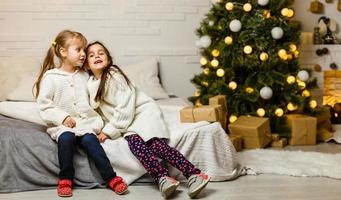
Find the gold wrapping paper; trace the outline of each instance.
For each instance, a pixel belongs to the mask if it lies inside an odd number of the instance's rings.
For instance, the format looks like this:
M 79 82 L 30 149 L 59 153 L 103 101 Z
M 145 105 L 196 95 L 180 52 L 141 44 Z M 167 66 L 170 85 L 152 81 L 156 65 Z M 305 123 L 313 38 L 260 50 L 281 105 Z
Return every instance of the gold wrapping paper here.
M 204 121 L 215 122 L 220 120 L 220 116 L 222 115 L 222 109 L 220 105 L 203 105 L 205 106 L 201 106 L 197 107 L 193 106 L 186 107 L 181 110 L 180 111 L 180 118 L 181 122 L 191 122 Z
M 254 117 L 240 116 L 237 121 L 233 123 L 228 126 L 230 133 L 231 136 L 235 136 L 238 135 L 242 136 L 243 142 L 243 148 L 247 149 L 262 148 L 266 147 L 271 141 L 271 135 L 269 119 L 268 118 Z
M 282 138 L 277 141 L 272 141 L 271 146 L 272 147 L 277 148 L 281 148 L 285 147 L 288 143 L 288 142 L 286 138 Z
M 287 116 L 286 114 L 288 124 L 291 128 L 291 135 L 289 140 L 289 144 L 292 145 L 312 145 L 316 144 L 316 133 L 317 119 L 314 117 L 307 116 L 298 114 L 288 114 Z
M 222 111 L 219 122 L 220 121 L 222 126 L 224 130 L 226 130 L 227 118 L 227 108 L 226 95 L 217 95 L 215 96 L 210 98 L 209 101 L 209 105 L 221 105 L 222 109 Z

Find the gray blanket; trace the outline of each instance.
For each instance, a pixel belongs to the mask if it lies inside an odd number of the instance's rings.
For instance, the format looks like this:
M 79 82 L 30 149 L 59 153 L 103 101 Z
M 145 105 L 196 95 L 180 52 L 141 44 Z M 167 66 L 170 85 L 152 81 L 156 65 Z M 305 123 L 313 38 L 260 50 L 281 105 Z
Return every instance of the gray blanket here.
M 57 153 L 57 144 L 45 133 L 46 127 L 32 123 L 16 119 L 13 119 L 0 115 L 0 192 L 11 192 L 55 188 L 57 183 L 59 168 Z M 75 176 L 74 182 L 76 187 L 92 188 L 95 187 L 103 187 L 104 183 L 93 163 L 87 157 L 85 153 L 81 149 L 77 148 L 74 158 Z

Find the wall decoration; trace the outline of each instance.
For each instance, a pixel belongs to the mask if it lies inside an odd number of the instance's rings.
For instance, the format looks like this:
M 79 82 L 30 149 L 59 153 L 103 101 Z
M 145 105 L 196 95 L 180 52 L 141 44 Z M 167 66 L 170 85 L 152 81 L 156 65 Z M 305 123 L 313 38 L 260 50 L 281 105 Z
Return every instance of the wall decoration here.
M 313 0 L 315 1 L 311 2 L 310 7 L 310 11 L 313 13 L 323 13 L 323 11 L 324 5 L 318 0 Z M 340 0 L 339 1 L 340 3 Z

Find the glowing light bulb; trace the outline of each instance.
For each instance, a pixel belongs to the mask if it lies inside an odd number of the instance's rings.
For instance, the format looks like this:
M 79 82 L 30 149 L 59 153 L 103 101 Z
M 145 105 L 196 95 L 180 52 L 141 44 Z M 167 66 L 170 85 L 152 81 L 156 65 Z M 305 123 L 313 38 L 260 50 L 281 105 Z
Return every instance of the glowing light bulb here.
M 220 69 L 222 68 L 218 69 L 216 73 L 218 77 L 223 77 L 225 73 L 224 69 Z
M 227 2 L 225 6 L 226 10 L 231 11 L 233 10 L 234 6 L 234 4 L 230 2 L 228 2 L 228 4 Z
M 200 64 L 202 65 L 206 65 L 208 61 L 207 60 L 206 58 L 202 57 L 200 60 Z
M 291 84 L 295 83 L 296 79 L 294 76 L 291 75 L 287 77 L 287 81 L 290 85 Z
M 217 57 L 220 55 L 220 51 L 216 49 L 215 49 L 211 52 L 212 56 Z
M 309 106 L 312 108 L 316 108 L 317 106 L 317 102 L 315 100 L 311 100 L 309 103 Z
M 229 118 L 230 123 L 234 123 L 238 118 L 237 116 L 233 115 L 232 114 Z
M 215 59 L 214 58 L 211 62 L 211 65 L 214 67 L 218 67 L 219 63 L 219 61 Z
M 262 61 L 266 61 L 268 58 L 269 57 L 267 53 L 266 52 L 262 52 L 260 55 L 260 60 Z
M 275 110 L 275 114 L 278 118 L 279 117 L 283 116 L 284 112 L 282 108 L 278 108 Z
M 230 89 L 235 90 L 237 87 L 237 83 L 233 81 L 231 81 L 228 86 L 229 86 Z
M 263 108 L 259 108 L 258 110 L 257 108 L 257 114 L 259 117 L 263 117 L 265 114 L 265 110 Z
M 250 12 L 252 9 L 252 5 L 249 3 L 245 3 L 243 6 L 243 10 L 246 12 Z
M 247 54 L 251 54 L 252 52 L 252 47 L 249 45 L 248 45 L 244 47 L 244 53 Z
M 225 37 L 224 41 L 227 45 L 231 45 L 233 41 L 233 38 L 230 36 L 226 36 L 228 37 Z
M 281 11 L 282 16 L 286 16 L 284 17 L 288 16 L 289 10 L 288 8 L 283 8 Z

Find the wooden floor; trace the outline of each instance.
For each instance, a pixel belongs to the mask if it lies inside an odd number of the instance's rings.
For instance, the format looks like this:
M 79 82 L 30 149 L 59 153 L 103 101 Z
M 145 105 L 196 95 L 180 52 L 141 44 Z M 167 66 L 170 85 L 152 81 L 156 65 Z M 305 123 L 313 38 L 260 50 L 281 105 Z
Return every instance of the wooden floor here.
M 318 178 L 295 177 L 272 175 L 247 176 L 243 176 L 233 181 L 221 182 L 212 182 L 207 186 L 206 190 L 201 193 L 199 199 L 235 200 L 300 200 L 304 199 L 313 200 L 341 200 L 341 180 L 317 177 Z M 68 199 L 74 199 L 91 200 L 95 199 L 108 200 L 119 199 L 126 200 L 124 199 L 145 200 L 162 199 L 156 186 L 151 184 L 147 184 L 140 186 L 130 186 L 128 194 L 121 196 L 116 195 L 108 189 L 96 189 L 88 190 L 74 189 L 74 197 Z M 56 194 L 56 190 L 46 190 L 42 191 L 37 191 L 16 193 L 4 194 L 0 194 L 0 200 L 32 200 L 41 199 L 45 200 L 60 199 Z M 293 150 L 314 151 L 330 153 L 341 153 L 341 145 L 333 143 L 326 143 L 315 146 L 307 146 L 293 147 L 295 146 L 286 147 L 286 150 Z M 190 199 L 187 195 L 187 188 L 185 183 L 182 183 L 177 192 L 171 199 Z

